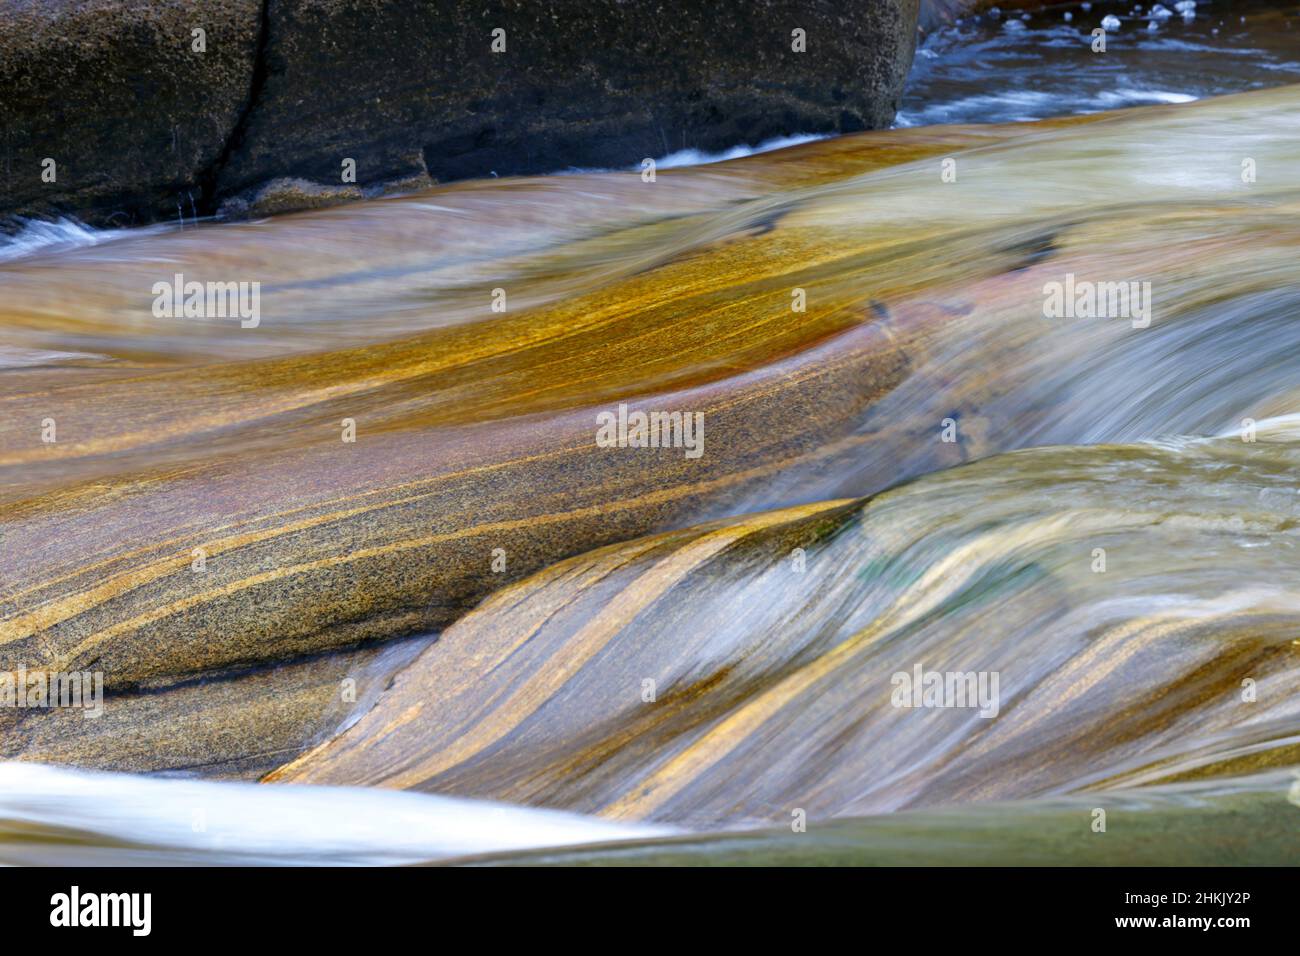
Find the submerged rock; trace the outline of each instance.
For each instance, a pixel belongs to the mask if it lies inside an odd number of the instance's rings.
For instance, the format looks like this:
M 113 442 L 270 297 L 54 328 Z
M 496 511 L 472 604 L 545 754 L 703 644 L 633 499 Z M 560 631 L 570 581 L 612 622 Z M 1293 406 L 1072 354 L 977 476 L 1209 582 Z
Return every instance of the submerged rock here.
M 517 853 L 489 854 L 449 862 L 456 864 L 494 865 L 741 866 L 757 865 L 918 866 L 1114 866 L 1291 865 L 1297 851 L 1296 827 L 1282 796 L 1293 778 L 1282 771 L 1233 778 L 1029 801 L 995 803 L 823 821 L 802 833 L 788 827 L 744 832 L 712 832 L 672 838 Z M 1111 828 L 1104 840 L 1080 821 L 1091 821 L 1099 804 L 1110 816 Z M 37 846 L 34 852 L 50 854 L 48 846 Z M 76 847 L 77 854 L 95 851 Z
M 282 178 L 273 180 L 262 186 L 224 200 L 217 210 L 218 218 L 233 219 L 268 216 L 287 212 L 326 208 L 361 199 L 370 199 L 413 192 L 433 187 L 435 183 L 422 171 L 406 177 L 364 187 L 353 185 L 326 185 L 299 178 Z
M 264 216 L 283 212 L 327 207 L 362 198 L 363 192 L 354 185 L 327 186 L 296 178 L 280 178 L 272 181 L 252 192 L 248 198 L 237 197 L 227 200 L 218 211 L 224 217 L 235 217 L 243 215 Z

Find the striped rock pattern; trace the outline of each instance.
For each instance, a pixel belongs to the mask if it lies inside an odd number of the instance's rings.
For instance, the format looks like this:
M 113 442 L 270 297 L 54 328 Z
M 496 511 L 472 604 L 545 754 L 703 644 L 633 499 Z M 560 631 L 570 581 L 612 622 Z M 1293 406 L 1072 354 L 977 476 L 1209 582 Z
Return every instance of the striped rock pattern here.
M 404 661 L 380 656 L 380 642 L 415 634 L 426 642 L 498 588 L 593 548 L 732 515 L 853 496 L 1013 447 L 1213 433 L 1248 415 L 1261 419 L 1294 411 L 1294 262 L 1300 194 L 1292 135 L 1297 90 L 1284 88 L 1178 107 L 1010 128 L 897 131 L 809 144 L 784 153 L 658 175 L 609 174 L 479 183 L 260 223 L 148 235 L 0 265 L 0 344 L 8 387 L 0 402 L 0 669 L 101 669 L 121 733 L 94 732 L 80 715 L 0 713 L 0 753 L 8 757 L 250 774 L 271 767 L 336 726 Z M 1067 274 L 1146 278 L 1161 290 L 1157 322 L 1145 331 L 1114 320 L 1044 325 L 1042 286 Z M 261 322 L 157 320 L 150 313 L 153 283 L 174 276 L 265 279 Z M 618 404 L 703 413 L 706 452 L 598 447 L 595 415 Z M 1249 189 L 1240 181 L 1240 144 L 1249 142 L 1264 175 Z M 1207 342 L 1201 362 L 1171 358 L 1191 341 Z M 939 159 L 957 156 L 958 182 L 942 183 Z M 1085 180 L 1100 160 L 1116 171 L 1104 184 Z M 938 440 L 943 420 L 960 421 L 955 443 Z M 508 291 L 508 312 L 490 311 L 494 288 Z M 358 683 L 355 701 L 333 693 L 349 676 Z M 357 442 L 340 441 L 343 419 L 356 422 Z M 57 443 L 42 442 L 44 420 L 57 422 Z M 806 291 L 807 311 L 792 310 L 792 289 Z M 1250 348 L 1251 334 L 1269 334 L 1270 349 Z

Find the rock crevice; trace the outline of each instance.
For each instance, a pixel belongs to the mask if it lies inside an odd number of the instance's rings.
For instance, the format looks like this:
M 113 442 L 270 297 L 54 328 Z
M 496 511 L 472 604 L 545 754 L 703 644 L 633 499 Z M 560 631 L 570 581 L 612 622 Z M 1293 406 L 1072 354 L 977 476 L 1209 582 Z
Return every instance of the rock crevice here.
M 222 170 L 229 164 L 232 154 L 244 141 L 250 119 L 259 100 L 266 80 L 266 50 L 269 33 L 270 5 L 273 0 L 260 0 L 259 20 L 256 44 L 250 72 L 248 92 L 244 107 L 235 121 L 219 155 L 208 169 L 204 170 L 199 179 L 202 191 L 202 204 L 205 214 L 210 214 L 217 209 L 217 196 L 218 184 Z

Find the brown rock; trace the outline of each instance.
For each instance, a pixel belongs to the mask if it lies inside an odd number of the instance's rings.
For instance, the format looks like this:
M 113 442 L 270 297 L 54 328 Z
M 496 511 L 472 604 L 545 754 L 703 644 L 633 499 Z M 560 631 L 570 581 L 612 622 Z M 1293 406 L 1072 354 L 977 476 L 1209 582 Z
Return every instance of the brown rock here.
M 239 198 L 228 200 L 220 209 L 221 214 L 232 217 L 237 215 L 266 216 L 284 212 L 327 207 L 362 198 L 363 192 L 354 185 L 327 186 L 296 178 L 282 178 L 271 181 L 256 191 L 246 200 Z

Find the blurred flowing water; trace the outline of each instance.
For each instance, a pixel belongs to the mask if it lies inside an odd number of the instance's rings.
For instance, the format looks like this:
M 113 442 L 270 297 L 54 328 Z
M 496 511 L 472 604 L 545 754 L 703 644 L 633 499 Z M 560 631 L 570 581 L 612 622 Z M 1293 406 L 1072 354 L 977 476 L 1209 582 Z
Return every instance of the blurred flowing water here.
M 922 38 L 896 122 L 896 126 L 1024 121 L 1155 104 L 1182 103 L 1208 97 L 1300 81 L 1300 4 L 1262 0 L 1199 0 L 1183 14 L 1174 4 L 1105 2 L 1098 0 L 1027 11 L 1011 9 L 970 14 Z M 1108 17 L 1105 53 L 1093 52 L 1093 33 Z
M 0 531 L 0 670 L 24 653 L 105 667 L 113 683 L 102 726 L 64 715 L 0 715 L 0 757 L 170 774 L 103 777 L 21 763 L 0 764 L 0 860 L 8 862 L 482 862 L 903 861 L 965 833 L 996 861 L 1179 861 L 1189 834 L 1219 835 L 1194 862 L 1282 862 L 1300 855 L 1292 768 L 1300 763 L 1300 494 L 1300 86 L 1300 44 L 1289 8 L 1214 2 L 1148 30 L 1130 6 L 971 19 L 927 37 L 896 129 L 664 172 L 651 191 L 631 172 L 473 183 L 265 221 L 102 235 L 70 223 L 28 226 L 0 255 Z M 627 462 L 592 446 L 593 411 L 617 400 L 705 409 L 708 450 L 697 466 L 666 453 Z M 179 273 L 263 281 L 264 326 L 245 336 L 228 320 L 163 320 L 150 312 L 152 283 Z M 1001 675 L 997 713 L 896 707 L 890 677 L 915 668 Z M 1150 283 L 1149 316 L 1046 316 L 1046 288 L 1065 281 Z M 1086 821 L 1098 804 L 1126 815 L 1140 839 L 1097 856 Z M 825 829 L 806 847 L 764 830 L 743 839 L 717 831 L 785 824 L 795 806 Z M 1122 21 L 1104 57 L 1087 51 L 1090 22 L 1116 9 Z M 336 424 L 344 414 L 363 421 L 364 456 L 339 457 Z M 372 685 L 340 714 L 337 674 L 369 670 Z M 294 788 L 175 779 L 175 774 L 250 776 L 250 767 Z M 482 543 L 509 542 L 512 578 L 489 576 Z M 389 654 L 366 655 L 397 626 L 426 633 Z M 213 554 L 208 578 L 189 573 L 192 546 Z M 626 850 L 533 851 L 616 839 Z M 486 308 L 495 287 L 510 288 L 510 315 Z M 648 709 L 640 689 L 653 674 L 665 706 Z M 44 416 L 59 421 L 58 444 L 36 439 Z M 335 602 L 364 627 L 340 637 Z M 434 641 L 429 608 L 454 617 Z M 791 286 L 807 291 L 808 312 L 790 310 Z M 1165 104 L 1100 118 L 1094 112 L 1139 103 Z M 932 130 L 933 122 L 1009 124 Z
M 455 799 L 358 788 L 264 788 L 249 784 L 151 778 L 12 763 L 0 765 L 0 865 L 152 866 L 351 865 L 377 866 L 426 862 L 485 853 L 653 837 L 672 833 L 668 828 L 611 824 L 570 814 Z

